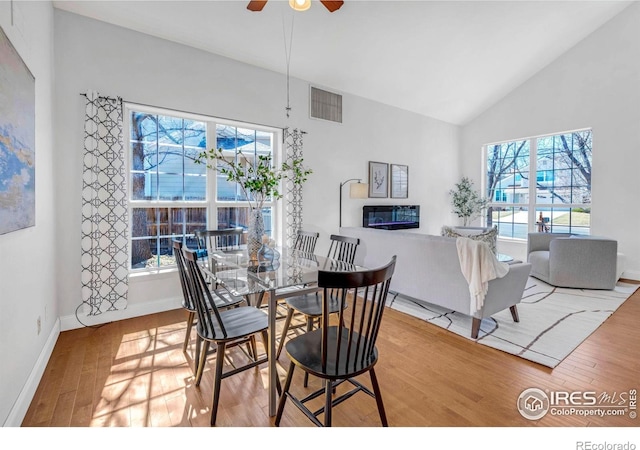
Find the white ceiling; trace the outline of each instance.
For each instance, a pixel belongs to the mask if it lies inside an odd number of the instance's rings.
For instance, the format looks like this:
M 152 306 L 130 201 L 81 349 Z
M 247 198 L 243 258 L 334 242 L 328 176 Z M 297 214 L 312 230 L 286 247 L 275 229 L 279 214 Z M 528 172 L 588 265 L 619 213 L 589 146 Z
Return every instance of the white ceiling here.
M 249 0 L 212 1 L 54 1 L 55 7 L 225 56 L 285 74 L 287 68 L 285 42 L 290 43 L 289 75 L 341 93 L 350 93 L 455 124 L 465 124 L 624 9 L 631 1 L 450 1 L 383 1 L 347 0 L 340 10 L 330 13 L 316 0 L 307 12 L 294 12 L 282 0 L 270 0 L 261 12 L 250 12 L 245 7 Z

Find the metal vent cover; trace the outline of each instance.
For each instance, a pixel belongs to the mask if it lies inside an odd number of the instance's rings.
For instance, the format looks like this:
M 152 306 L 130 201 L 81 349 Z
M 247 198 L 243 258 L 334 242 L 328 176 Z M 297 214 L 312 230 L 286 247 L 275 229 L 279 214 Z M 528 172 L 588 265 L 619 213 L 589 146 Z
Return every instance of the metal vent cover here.
M 331 92 L 311 86 L 310 91 L 310 116 L 313 118 L 342 123 L 342 95 Z

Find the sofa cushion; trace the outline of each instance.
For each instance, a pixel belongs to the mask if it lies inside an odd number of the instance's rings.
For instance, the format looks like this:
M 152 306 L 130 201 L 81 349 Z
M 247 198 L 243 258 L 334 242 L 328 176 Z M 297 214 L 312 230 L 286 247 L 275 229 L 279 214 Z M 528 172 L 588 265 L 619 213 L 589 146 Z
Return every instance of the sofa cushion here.
M 549 251 L 535 251 L 528 254 L 528 262 L 531 263 L 531 275 L 544 281 L 548 282 L 550 278 L 549 265 Z
M 469 285 L 462 272 L 457 249 L 458 238 L 422 234 L 391 230 L 382 230 L 357 227 L 340 227 L 340 234 L 359 238 L 361 243 L 358 247 L 355 259 L 357 264 L 366 267 L 379 267 L 387 262 L 392 255 L 397 255 L 396 269 L 390 285 L 390 291 L 424 302 L 441 306 L 449 310 L 471 315 Z M 530 271 L 531 265 L 527 263 L 519 263 L 510 266 L 506 276 L 488 281 L 488 289 L 482 310 L 473 315 L 477 318 L 488 317 L 520 302 Z
M 497 254 L 497 240 L 498 230 L 495 226 L 486 231 L 482 228 L 456 228 L 447 226 L 443 226 L 441 232 L 442 236 L 449 237 L 466 237 L 470 239 L 487 243 L 489 247 L 494 254 Z

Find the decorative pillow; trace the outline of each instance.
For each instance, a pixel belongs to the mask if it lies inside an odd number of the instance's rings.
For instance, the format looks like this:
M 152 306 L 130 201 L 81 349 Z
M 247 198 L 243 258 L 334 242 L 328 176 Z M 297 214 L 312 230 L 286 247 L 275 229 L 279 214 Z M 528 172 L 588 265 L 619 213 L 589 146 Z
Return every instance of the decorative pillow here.
M 496 225 L 488 231 L 470 230 L 461 230 L 447 226 L 442 227 L 441 235 L 447 237 L 465 237 L 487 243 L 489 247 L 494 254 L 497 254 L 497 240 L 498 230 Z

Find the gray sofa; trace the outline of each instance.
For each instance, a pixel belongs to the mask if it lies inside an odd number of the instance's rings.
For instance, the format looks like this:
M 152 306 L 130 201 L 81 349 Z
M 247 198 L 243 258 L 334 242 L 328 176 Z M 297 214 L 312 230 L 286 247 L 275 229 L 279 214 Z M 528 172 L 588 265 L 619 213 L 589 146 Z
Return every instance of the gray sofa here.
M 448 237 L 467 237 L 471 239 L 482 241 L 487 243 L 494 254 L 497 254 L 497 242 L 498 230 L 497 226 L 489 227 L 457 227 L 443 226 L 441 230 L 441 235 Z
M 469 286 L 461 270 L 456 245 L 456 238 L 428 235 L 398 230 L 381 230 L 352 227 L 342 227 L 339 234 L 359 238 L 361 242 L 356 254 L 356 263 L 368 267 L 378 267 L 387 263 L 391 255 L 397 255 L 396 267 L 390 289 L 404 296 L 417 300 L 441 306 L 471 316 Z M 513 320 L 518 321 L 516 306 L 521 300 L 531 267 L 528 263 L 512 264 L 506 276 L 490 281 L 483 308 L 473 315 L 471 335 L 477 337 L 481 319 L 510 307 Z
M 531 275 L 551 285 L 561 287 L 591 289 L 614 289 L 621 272 L 618 265 L 617 240 L 600 237 L 575 235 L 563 233 L 528 233 L 527 261 L 531 263 Z

